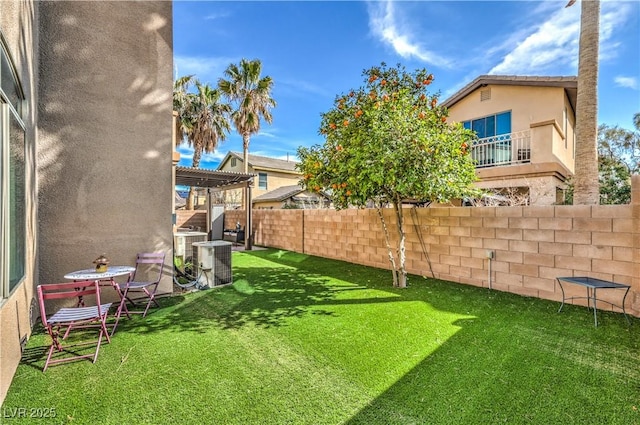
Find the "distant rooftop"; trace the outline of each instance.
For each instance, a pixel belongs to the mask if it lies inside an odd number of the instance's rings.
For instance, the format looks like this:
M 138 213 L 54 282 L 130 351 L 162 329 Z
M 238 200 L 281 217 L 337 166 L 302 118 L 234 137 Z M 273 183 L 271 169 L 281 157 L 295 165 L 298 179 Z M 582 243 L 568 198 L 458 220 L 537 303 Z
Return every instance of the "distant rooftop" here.
M 283 186 L 263 194 L 254 198 L 253 202 L 266 202 L 283 201 L 304 191 L 302 187 L 298 185 L 292 185 L 288 186 Z
M 297 172 L 295 167 L 298 162 L 293 160 L 286 160 L 262 156 L 250 154 L 248 156 L 250 166 L 259 169 L 264 169 L 283 170 Z M 241 161 L 243 161 L 243 153 L 230 151 L 222 162 L 220 163 L 219 168 L 225 163 L 228 158 L 235 157 Z

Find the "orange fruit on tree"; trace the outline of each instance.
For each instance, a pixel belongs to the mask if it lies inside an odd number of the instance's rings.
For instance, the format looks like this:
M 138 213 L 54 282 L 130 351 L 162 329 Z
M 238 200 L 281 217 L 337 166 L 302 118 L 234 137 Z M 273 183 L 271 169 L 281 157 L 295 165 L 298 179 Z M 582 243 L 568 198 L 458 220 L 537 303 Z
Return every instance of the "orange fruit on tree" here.
M 345 127 L 349 125 L 349 121 L 348 120 L 344 120 L 343 124 Z

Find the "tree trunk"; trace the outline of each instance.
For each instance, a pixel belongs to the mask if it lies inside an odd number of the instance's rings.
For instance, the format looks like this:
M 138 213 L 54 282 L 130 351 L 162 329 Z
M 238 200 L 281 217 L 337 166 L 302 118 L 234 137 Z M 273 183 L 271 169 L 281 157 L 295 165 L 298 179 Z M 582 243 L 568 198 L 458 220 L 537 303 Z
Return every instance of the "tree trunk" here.
M 577 96 L 576 115 L 576 143 L 574 205 L 591 205 L 599 203 L 598 164 L 597 155 L 597 115 L 598 107 L 597 86 L 598 82 L 599 30 L 600 0 L 582 0 L 581 5 L 581 15 Z
M 188 210 L 194 210 L 195 192 L 194 186 L 189 188 L 188 196 L 186 202 L 185 209 Z
M 406 288 L 407 284 L 407 274 L 405 265 L 406 261 L 405 250 L 405 237 L 402 204 L 400 199 L 396 199 L 394 202 L 394 210 L 396 215 L 398 238 L 399 239 L 398 243 L 397 254 L 399 260 L 398 281 L 398 287 L 402 288 Z
M 249 171 L 248 158 L 249 151 L 250 137 L 248 133 L 242 135 L 243 141 L 243 158 L 244 172 L 246 175 Z
M 394 287 L 398 287 L 399 283 L 398 278 L 398 274 L 396 264 L 391 245 L 390 240 L 389 230 L 384 219 L 381 206 L 376 206 L 377 211 L 383 228 L 383 232 L 385 237 L 385 243 L 387 248 L 389 260 L 392 268 L 393 284 Z

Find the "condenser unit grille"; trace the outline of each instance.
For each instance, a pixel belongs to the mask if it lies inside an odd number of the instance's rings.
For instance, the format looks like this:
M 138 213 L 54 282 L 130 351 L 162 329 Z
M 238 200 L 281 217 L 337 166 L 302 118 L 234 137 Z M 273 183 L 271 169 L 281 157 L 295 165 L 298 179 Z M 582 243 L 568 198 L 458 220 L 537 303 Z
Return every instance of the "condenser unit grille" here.
M 192 244 L 195 242 L 205 242 L 207 239 L 207 234 L 203 232 L 184 232 L 183 234 L 179 233 L 174 233 L 174 255 L 182 257 L 185 261 L 191 262 L 195 254 Z
M 213 267 L 212 273 L 214 280 L 213 285 L 216 286 L 229 284 L 233 282 L 232 273 L 232 243 L 224 241 L 211 241 L 197 247 L 194 251 L 193 262 L 199 267 L 200 264 L 209 265 L 212 261 Z M 213 259 L 203 258 L 206 255 L 210 255 L 212 247 Z
M 216 285 L 228 284 L 233 282 L 232 275 L 232 262 L 231 257 L 232 249 L 232 243 L 227 244 L 214 247 L 215 275 Z

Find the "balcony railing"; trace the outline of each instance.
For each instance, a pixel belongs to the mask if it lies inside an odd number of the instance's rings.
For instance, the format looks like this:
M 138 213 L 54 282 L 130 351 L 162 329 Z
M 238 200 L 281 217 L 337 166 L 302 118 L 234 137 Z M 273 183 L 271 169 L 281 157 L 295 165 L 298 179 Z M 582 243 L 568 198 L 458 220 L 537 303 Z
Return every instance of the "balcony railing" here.
M 499 166 L 530 162 L 531 158 L 530 139 L 530 130 L 523 131 L 477 139 L 472 145 L 471 155 L 476 162 L 476 168 Z

